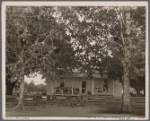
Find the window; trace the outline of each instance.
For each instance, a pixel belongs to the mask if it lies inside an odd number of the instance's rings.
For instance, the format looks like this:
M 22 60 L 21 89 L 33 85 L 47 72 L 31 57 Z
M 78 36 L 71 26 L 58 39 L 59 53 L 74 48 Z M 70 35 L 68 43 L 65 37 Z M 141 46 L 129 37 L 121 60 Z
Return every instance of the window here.
M 86 81 L 83 81 L 82 84 L 82 93 L 86 93 Z

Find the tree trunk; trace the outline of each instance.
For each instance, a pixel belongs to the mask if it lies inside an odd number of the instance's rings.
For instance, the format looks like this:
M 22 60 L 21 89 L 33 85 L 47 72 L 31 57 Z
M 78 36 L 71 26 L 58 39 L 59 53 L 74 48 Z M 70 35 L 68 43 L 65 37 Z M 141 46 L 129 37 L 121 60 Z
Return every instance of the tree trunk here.
M 125 18 L 125 22 L 122 17 L 123 15 L 122 11 L 119 12 L 121 12 L 120 15 L 120 21 L 121 33 L 121 37 L 123 45 L 123 53 L 124 57 L 122 62 L 123 66 L 123 92 L 122 99 L 123 97 L 122 102 L 123 100 L 122 105 L 122 109 L 121 107 L 122 112 L 127 113 L 131 113 L 132 111 L 132 109 L 130 101 L 130 83 L 129 72 L 130 74 L 129 70 L 131 62 L 131 58 L 130 47 L 132 43 L 131 44 L 130 34 L 130 30 L 131 18 L 130 7 L 126 7 L 124 16 Z M 123 24 L 127 25 L 126 26 L 126 27 L 127 28 L 123 28 Z M 125 29 L 125 31 L 123 30 Z M 124 36 L 125 34 L 125 38 Z
M 25 110 L 24 107 L 24 86 L 25 88 L 24 81 L 24 76 L 25 66 L 23 60 L 23 50 L 20 55 L 20 59 L 19 57 L 21 67 L 20 70 L 20 74 L 19 78 L 20 84 L 20 89 L 19 100 L 18 104 L 15 109 L 16 110 Z
M 6 95 L 12 95 L 13 93 L 13 89 L 16 83 L 17 82 L 12 82 L 8 80 L 8 82 L 6 79 L 6 86 L 7 90 L 6 91 Z
M 123 97 L 122 101 L 123 99 L 122 110 L 124 113 L 131 113 L 132 111 L 132 109 L 130 99 L 130 84 L 129 75 L 129 71 L 130 63 L 129 65 L 130 61 L 129 62 L 130 59 L 128 53 L 127 47 L 125 47 L 125 55 L 123 63 L 123 95 L 122 99 Z
M 20 84 L 20 92 L 18 105 L 16 106 L 15 110 L 25 110 L 24 105 L 24 80 L 22 80 Z

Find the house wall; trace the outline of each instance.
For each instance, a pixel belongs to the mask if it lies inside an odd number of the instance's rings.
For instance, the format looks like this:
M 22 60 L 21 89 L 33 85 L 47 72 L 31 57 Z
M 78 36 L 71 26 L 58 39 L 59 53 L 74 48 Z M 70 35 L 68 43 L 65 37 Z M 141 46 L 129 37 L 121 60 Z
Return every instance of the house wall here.
M 108 80 L 108 91 L 104 91 L 103 88 L 104 83 L 104 79 L 94 79 L 78 78 L 65 78 L 67 79 L 63 79 L 64 85 L 64 87 L 68 87 L 72 89 L 72 84 L 73 86 L 73 88 L 78 88 L 79 90 L 79 94 L 82 94 L 82 82 L 85 81 L 86 81 L 86 90 L 85 94 L 91 93 L 93 95 L 108 95 L 121 96 L 121 83 L 119 81 L 115 80 L 116 81 L 112 80 Z M 53 80 L 55 81 L 48 80 L 47 87 L 47 95 L 53 95 L 51 94 L 56 93 L 56 88 L 60 86 L 60 79 L 59 81 L 57 80 Z
M 104 79 L 95 79 L 94 82 L 94 94 L 97 95 L 113 95 L 113 80 L 108 80 L 108 91 L 105 91 L 103 88 L 104 83 Z
M 95 80 L 91 79 L 87 79 L 87 83 L 86 87 L 87 85 L 86 94 L 90 93 L 93 94 L 93 88 L 92 90 L 93 87 L 92 82 Z
M 78 88 L 79 90 L 79 94 L 82 94 L 82 82 L 85 81 L 86 83 L 86 87 L 85 94 L 87 94 L 87 92 L 92 90 L 91 84 L 91 80 L 84 78 L 76 78 L 72 79 L 64 79 L 65 87 L 72 87 L 73 84 L 73 88 Z
M 77 78 L 74 79 L 70 78 L 67 78 L 62 80 L 64 83 L 64 85 L 65 89 L 66 87 L 72 89 L 72 86 L 74 88 L 78 88 L 80 93 L 81 93 L 81 87 L 82 79 L 79 78 L 75 79 Z M 48 80 L 47 83 L 47 95 L 51 95 L 55 93 L 56 93 L 57 88 L 60 86 L 61 81 L 59 80 L 55 80 L 51 81 L 53 80 Z M 60 92 L 63 93 L 65 92 Z
M 51 80 L 47 80 L 47 95 L 53 95 L 53 90 L 54 82 Z
M 115 80 L 114 83 L 114 96 L 121 96 L 122 84 L 119 80 Z
M 73 89 L 74 88 L 79 89 L 79 94 L 81 90 L 80 87 L 81 89 L 81 79 L 75 79 L 67 78 L 69 79 L 64 79 L 64 87 L 68 87 Z M 72 91 L 72 93 L 73 93 L 73 92 Z

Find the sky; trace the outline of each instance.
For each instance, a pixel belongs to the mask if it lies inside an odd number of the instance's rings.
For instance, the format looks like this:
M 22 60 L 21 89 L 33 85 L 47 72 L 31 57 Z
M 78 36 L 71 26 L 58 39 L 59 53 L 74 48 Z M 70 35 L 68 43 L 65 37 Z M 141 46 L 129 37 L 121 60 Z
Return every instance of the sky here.
M 42 79 L 42 75 L 38 74 L 36 74 L 38 75 L 34 77 L 30 77 L 30 78 L 26 76 L 25 77 L 25 82 L 30 83 L 32 81 L 33 81 L 35 85 L 42 84 L 47 84 L 43 81 L 45 81 L 45 79 Z

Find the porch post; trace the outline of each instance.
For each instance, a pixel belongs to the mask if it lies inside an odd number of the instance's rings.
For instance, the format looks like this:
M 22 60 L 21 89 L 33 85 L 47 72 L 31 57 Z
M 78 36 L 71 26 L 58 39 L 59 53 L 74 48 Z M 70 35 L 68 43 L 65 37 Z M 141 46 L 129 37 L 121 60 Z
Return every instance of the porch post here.
M 53 91 L 54 87 L 54 84 L 52 79 L 52 85 L 51 83 L 52 87 L 52 96 L 54 93 L 54 89 Z
M 80 81 L 80 87 L 79 85 L 80 90 L 80 94 L 82 94 L 82 80 L 78 80 Z
M 72 79 L 72 94 L 73 96 L 73 92 L 74 84 L 74 79 Z
M 91 92 L 93 96 L 94 94 L 94 79 L 92 79 L 92 92 Z
M 47 95 L 52 95 L 53 93 L 53 81 L 48 78 L 47 79 Z
M 114 87 L 115 89 L 114 84 L 114 79 L 113 82 L 113 97 L 114 95 Z

